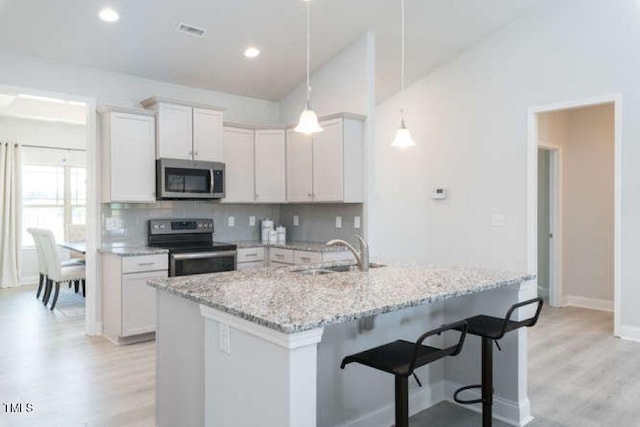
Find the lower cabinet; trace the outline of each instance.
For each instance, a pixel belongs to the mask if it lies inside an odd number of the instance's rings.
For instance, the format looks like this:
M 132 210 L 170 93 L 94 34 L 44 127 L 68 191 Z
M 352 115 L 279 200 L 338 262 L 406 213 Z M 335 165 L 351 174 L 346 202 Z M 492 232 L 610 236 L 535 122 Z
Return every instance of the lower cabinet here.
M 260 268 L 265 266 L 265 248 L 261 247 L 256 247 L 254 248 L 242 248 L 238 249 L 237 254 L 237 270 L 240 271 L 255 268 Z
M 295 265 L 315 264 L 324 262 L 345 261 L 353 260 L 354 258 L 351 252 L 347 251 L 322 252 L 275 248 L 274 248 L 269 248 L 270 256 L 270 266 L 275 267 L 281 266 L 283 267 Z
M 102 258 L 103 316 L 103 335 L 114 343 L 123 344 L 153 339 L 156 328 L 156 290 L 146 284 L 149 279 L 162 278 L 168 277 L 168 256 L 164 254 L 159 255 L 123 256 L 105 254 Z

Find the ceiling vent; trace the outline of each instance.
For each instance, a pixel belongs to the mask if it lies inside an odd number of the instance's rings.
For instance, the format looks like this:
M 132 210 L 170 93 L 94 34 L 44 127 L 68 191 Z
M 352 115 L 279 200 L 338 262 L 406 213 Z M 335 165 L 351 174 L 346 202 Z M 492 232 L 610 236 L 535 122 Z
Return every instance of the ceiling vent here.
M 200 28 L 188 24 L 182 23 L 180 23 L 176 28 L 177 31 L 187 34 L 191 36 L 198 37 L 200 38 L 204 36 L 207 30 Z

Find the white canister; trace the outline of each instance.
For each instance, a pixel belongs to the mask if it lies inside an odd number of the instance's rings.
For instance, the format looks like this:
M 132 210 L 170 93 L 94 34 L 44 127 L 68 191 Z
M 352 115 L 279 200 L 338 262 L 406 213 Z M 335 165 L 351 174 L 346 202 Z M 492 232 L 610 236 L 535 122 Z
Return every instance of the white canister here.
M 262 230 L 261 237 L 261 241 L 264 245 L 265 244 L 269 243 L 269 235 L 271 230 L 267 228 L 263 228 Z
M 273 244 L 274 245 L 278 243 L 278 235 L 276 231 L 272 229 L 269 232 L 269 244 Z
M 283 246 L 286 242 L 286 229 L 284 226 L 280 226 L 276 228 L 277 236 L 277 243 Z

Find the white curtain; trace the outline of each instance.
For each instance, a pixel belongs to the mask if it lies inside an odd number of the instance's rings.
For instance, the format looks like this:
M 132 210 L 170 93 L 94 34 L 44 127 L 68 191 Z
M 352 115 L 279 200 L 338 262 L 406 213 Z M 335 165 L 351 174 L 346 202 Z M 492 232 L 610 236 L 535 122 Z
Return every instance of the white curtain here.
M 21 162 L 20 155 L 21 149 L 19 145 L 9 142 L 0 142 L 0 266 L 0 288 L 14 287 L 20 285 L 21 237 L 22 206 L 21 183 Z

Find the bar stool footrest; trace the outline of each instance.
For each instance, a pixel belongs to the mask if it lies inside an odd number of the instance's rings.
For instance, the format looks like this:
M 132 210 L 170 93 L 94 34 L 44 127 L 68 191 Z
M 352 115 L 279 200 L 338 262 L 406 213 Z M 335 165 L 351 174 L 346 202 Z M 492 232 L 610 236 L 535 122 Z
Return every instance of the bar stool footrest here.
M 457 396 L 461 393 L 467 390 L 476 389 L 481 389 L 483 385 L 468 385 L 470 386 L 465 386 L 458 389 L 454 392 L 454 401 L 457 403 L 464 405 L 472 404 L 483 403 L 483 398 L 469 400 L 465 399 L 461 399 Z

